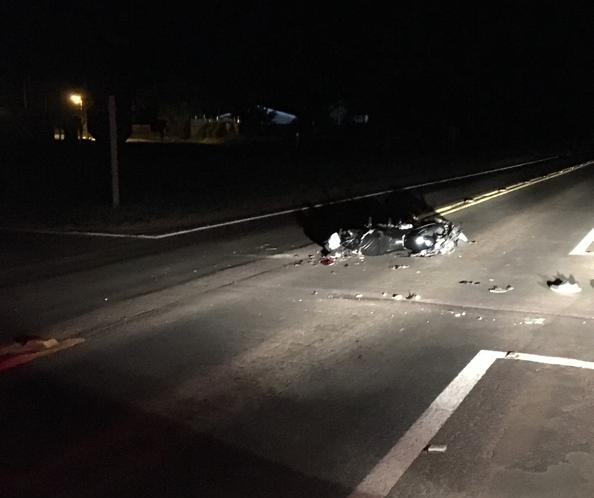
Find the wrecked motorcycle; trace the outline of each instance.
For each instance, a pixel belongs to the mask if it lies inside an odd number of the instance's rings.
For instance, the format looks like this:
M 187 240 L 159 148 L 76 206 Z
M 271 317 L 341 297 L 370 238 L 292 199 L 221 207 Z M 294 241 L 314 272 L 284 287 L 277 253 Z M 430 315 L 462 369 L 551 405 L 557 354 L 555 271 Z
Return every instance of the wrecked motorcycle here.
M 402 223 L 394 224 L 390 221 L 385 224 L 372 224 L 371 220 L 363 229 L 342 229 L 332 234 L 324 246 L 326 253 L 330 256 L 347 256 L 354 254 L 373 256 L 396 252 L 406 255 L 427 257 L 437 255 L 443 255 L 452 253 L 460 241 L 464 242 L 468 241 L 460 226 L 451 222 L 440 216 L 433 216 L 409 223 Z

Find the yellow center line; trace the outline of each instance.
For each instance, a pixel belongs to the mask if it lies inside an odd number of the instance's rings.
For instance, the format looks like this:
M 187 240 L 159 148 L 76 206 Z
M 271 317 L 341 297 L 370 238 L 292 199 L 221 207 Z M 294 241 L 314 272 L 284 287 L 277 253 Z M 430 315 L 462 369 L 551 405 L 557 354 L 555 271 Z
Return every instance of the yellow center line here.
M 503 188 L 480 194 L 470 199 L 455 202 L 436 209 L 436 212 L 443 215 L 447 215 L 482 203 L 493 199 L 542 182 L 573 172 L 590 165 L 594 164 L 594 160 L 590 161 L 566 168 L 562 170 L 535 178 L 531 180 L 520 182 Z

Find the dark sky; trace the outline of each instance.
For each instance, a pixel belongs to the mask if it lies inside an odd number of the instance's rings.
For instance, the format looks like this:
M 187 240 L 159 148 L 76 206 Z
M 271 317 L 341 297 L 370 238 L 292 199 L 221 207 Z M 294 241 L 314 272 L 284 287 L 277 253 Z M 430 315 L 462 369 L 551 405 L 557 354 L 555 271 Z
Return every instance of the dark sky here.
M 376 2 L 288 2 L 265 0 L 246 2 L 195 2 L 191 8 L 170 3 L 119 2 L 117 8 L 106 2 L 5 1 L 3 55 L 13 74 L 29 77 L 137 87 L 153 82 L 180 77 L 205 94 L 236 101 L 269 99 L 299 106 L 342 97 L 370 109 L 402 106 L 412 99 L 420 106 L 465 107 L 479 100 L 485 107 L 517 108 L 564 104 L 559 107 L 591 105 L 594 74 L 594 41 L 591 8 L 587 2 L 497 2 L 491 6 L 482 2 L 393 2 L 392 7 L 382 7 Z

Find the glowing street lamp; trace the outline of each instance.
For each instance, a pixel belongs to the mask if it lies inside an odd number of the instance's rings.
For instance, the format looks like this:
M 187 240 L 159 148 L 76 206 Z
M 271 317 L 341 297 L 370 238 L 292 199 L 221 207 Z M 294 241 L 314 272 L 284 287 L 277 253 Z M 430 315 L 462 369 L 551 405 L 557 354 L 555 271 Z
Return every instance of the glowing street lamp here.
M 83 102 L 83 100 L 82 95 L 74 93 L 69 95 L 70 102 L 82 108 Z
M 88 127 L 87 118 L 87 110 L 85 106 L 84 107 L 85 102 L 81 93 L 71 93 L 68 97 L 70 102 L 78 108 L 80 113 L 81 123 L 82 127 L 80 131 L 80 139 L 89 139 Z

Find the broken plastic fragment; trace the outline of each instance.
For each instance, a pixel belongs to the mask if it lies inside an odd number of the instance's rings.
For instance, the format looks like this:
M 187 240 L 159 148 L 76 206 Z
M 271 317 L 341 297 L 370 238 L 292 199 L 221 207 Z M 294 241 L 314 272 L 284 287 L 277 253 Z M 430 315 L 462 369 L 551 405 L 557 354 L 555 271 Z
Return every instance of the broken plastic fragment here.
M 489 287 L 489 292 L 494 293 L 500 294 L 501 293 L 506 293 L 511 291 L 515 288 L 509 284 L 504 288 L 496 285 L 490 288 Z
M 410 268 L 409 267 L 409 265 L 399 265 L 397 264 L 392 267 L 393 270 L 404 269 Z
M 447 451 L 447 445 L 443 444 L 431 444 L 426 447 L 426 451 L 429 453 L 443 453 Z
M 392 295 L 392 298 L 396 300 L 402 300 L 403 298 L 404 297 L 400 294 L 395 293 L 395 294 Z
M 321 259 L 320 262 L 323 265 L 330 266 L 335 264 L 335 259 L 331 257 L 325 257 Z
M 579 293 L 582 289 L 577 282 L 571 283 L 567 280 L 559 282 L 554 282 L 549 285 L 549 288 L 553 291 L 560 294 L 570 295 Z
M 327 243 L 329 251 L 333 251 L 339 248 L 341 244 L 341 240 L 339 234 L 335 231 L 330 237 Z

